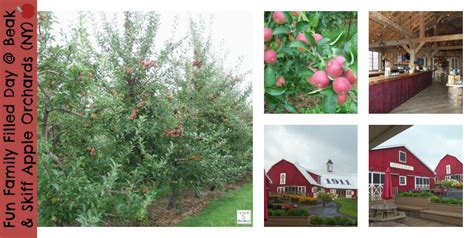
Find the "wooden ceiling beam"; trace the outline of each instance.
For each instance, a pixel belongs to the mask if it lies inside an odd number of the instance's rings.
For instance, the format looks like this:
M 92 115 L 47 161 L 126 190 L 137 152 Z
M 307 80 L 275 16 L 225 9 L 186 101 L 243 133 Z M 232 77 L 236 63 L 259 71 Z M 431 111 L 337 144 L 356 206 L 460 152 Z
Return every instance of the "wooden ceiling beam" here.
M 391 20 L 383 15 L 383 14 L 379 12 L 371 11 L 369 14 L 369 19 L 370 19 L 378 23 L 383 26 L 385 26 L 407 38 L 415 38 L 416 36 L 412 33 L 406 30 L 401 26 L 395 23 Z
M 392 40 L 384 42 L 384 45 L 380 45 L 381 42 L 377 42 L 371 43 L 369 44 L 369 48 L 381 48 L 390 46 L 394 46 L 408 44 L 412 43 L 429 42 L 441 42 L 448 41 L 463 40 L 463 34 L 455 34 L 451 35 L 443 35 L 428 37 L 415 39 L 407 40 L 406 39 L 400 40 Z

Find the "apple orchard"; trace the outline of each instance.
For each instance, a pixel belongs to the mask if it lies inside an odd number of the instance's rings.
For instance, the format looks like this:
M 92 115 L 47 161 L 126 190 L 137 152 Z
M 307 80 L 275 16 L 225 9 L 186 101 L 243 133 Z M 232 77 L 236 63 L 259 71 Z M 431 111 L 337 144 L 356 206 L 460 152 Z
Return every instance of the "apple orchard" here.
M 39 189 L 38 214 L 40 226 L 139 226 L 150 225 L 148 207 L 158 199 L 165 199 L 164 209 L 184 214 L 182 201 L 184 194 L 190 194 L 197 199 L 210 190 L 219 190 L 232 183 L 251 177 L 252 165 L 252 110 L 249 100 L 251 89 L 245 82 L 245 75 L 223 66 L 222 53 L 216 51 L 208 36 L 203 35 L 203 25 L 197 23 L 190 17 L 187 37 L 180 39 L 171 35 L 157 35 L 160 16 L 154 12 L 132 12 L 116 13 L 115 17 L 107 18 L 96 13 L 81 13 L 77 22 L 66 36 L 55 33 L 56 21 L 53 13 L 41 12 L 38 16 L 38 63 L 39 85 L 38 101 L 39 158 L 38 173 Z M 155 45 L 157 37 L 169 39 L 159 50 Z
M 264 40 L 265 48 L 264 56 L 265 68 L 264 82 L 265 88 L 265 113 L 357 113 L 357 12 L 300 12 L 296 11 L 288 12 L 274 11 L 276 12 L 265 12 Z

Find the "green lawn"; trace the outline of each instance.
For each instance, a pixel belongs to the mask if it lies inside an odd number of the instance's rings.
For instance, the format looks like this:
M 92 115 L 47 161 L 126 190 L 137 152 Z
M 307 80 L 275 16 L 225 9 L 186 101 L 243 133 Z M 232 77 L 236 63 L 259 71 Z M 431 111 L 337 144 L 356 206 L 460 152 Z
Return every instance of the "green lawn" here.
M 342 206 L 339 208 L 339 212 L 345 215 L 348 215 L 353 217 L 357 217 L 357 200 L 350 199 L 344 198 L 339 198 L 334 201 L 338 203 Z
M 189 226 L 193 227 L 202 226 L 252 226 L 250 225 L 240 225 L 236 224 L 237 210 L 252 210 L 252 184 L 250 183 L 243 186 L 238 190 L 227 193 L 220 198 L 212 201 L 199 213 L 194 216 L 184 220 L 180 222 L 177 226 Z

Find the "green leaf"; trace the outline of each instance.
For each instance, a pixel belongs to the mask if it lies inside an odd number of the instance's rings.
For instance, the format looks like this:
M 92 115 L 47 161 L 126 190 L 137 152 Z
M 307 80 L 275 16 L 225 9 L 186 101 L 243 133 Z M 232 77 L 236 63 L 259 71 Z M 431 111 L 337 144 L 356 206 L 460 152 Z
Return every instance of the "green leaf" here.
M 309 45 L 314 46 L 316 45 L 316 43 L 312 35 L 313 34 L 307 33 L 309 32 L 304 32 L 305 37 L 309 44 Z
M 344 46 L 344 50 L 347 54 L 348 53 L 351 51 L 351 47 L 352 43 L 349 41 L 345 43 Z
M 270 95 L 274 96 L 278 96 L 281 95 L 286 92 L 286 88 L 279 88 L 267 87 L 266 89 L 265 87 L 265 92 Z
M 358 70 L 357 63 L 355 63 L 349 66 L 349 67 L 357 78 Z
M 333 93 L 335 92 L 331 90 L 332 93 L 328 93 L 323 99 L 323 111 L 326 113 L 334 113 L 336 112 L 337 102 L 337 94 Z
M 319 12 L 314 12 L 311 17 L 310 20 L 310 24 L 313 29 L 316 29 L 318 25 L 319 21 Z
M 304 32 L 309 30 L 310 29 L 310 25 L 307 22 L 301 21 L 296 24 L 296 28 L 298 32 Z
M 275 85 L 276 79 L 276 74 L 275 70 L 271 67 L 267 67 L 264 72 L 264 84 L 266 87 L 270 87 Z
M 297 113 L 297 109 L 289 102 L 286 100 L 285 99 L 284 106 L 285 108 L 288 112 L 293 113 Z
M 303 68 L 299 70 L 299 76 L 304 79 L 308 78 L 306 77 L 311 77 L 314 73 L 314 72 L 307 68 Z
M 306 49 L 304 50 L 308 50 L 308 45 L 307 47 L 306 43 L 303 42 L 298 40 L 296 40 L 292 41 L 289 45 L 289 47 L 294 48 L 298 48 L 300 47 Z
M 325 38 L 321 39 L 319 42 L 318 40 L 317 46 L 322 46 L 327 44 L 331 41 L 330 40 L 329 38 Z
M 289 12 L 288 11 L 284 11 L 283 13 L 285 17 L 287 23 L 290 24 L 293 22 L 293 18 Z
M 287 26 L 278 26 L 280 27 L 276 27 L 273 31 L 273 35 L 284 34 L 288 33 L 289 31 L 289 27 Z

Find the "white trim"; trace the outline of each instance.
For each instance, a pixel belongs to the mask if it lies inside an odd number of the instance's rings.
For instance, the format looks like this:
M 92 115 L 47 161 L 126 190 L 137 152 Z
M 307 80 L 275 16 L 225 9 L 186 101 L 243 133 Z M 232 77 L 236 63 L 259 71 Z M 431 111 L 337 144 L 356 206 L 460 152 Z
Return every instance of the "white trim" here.
M 406 186 L 407 184 L 407 180 L 406 176 L 399 176 L 399 185 L 402 186 Z M 404 182 L 403 184 L 402 182 L 402 177 Z
M 405 148 L 405 149 L 413 155 L 419 161 L 434 174 L 434 170 L 422 161 L 419 156 L 418 156 L 414 153 L 408 148 L 404 145 L 402 144 L 398 144 L 400 145 L 383 146 L 377 147 L 373 149 L 371 149 L 371 151 L 376 150 L 381 150 L 394 148 L 401 147 Z
M 277 187 L 277 193 L 285 193 L 285 187 Z
M 407 162 L 407 156 L 406 152 L 399 150 L 399 162 L 404 163 L 406 164 Z M 404 154 L 404 158 L 405 158 L 403 162 L 401 159 L 401 154 Z

